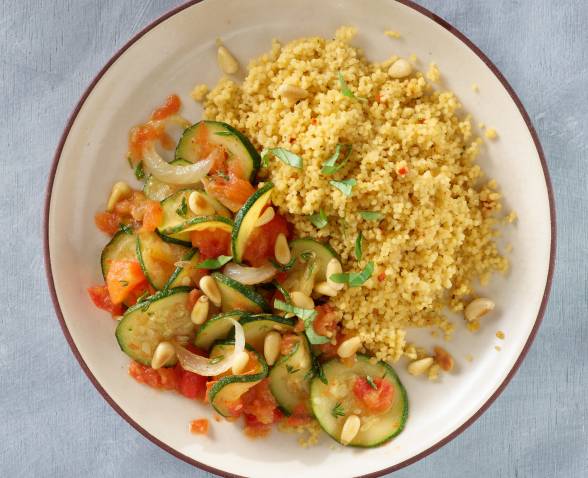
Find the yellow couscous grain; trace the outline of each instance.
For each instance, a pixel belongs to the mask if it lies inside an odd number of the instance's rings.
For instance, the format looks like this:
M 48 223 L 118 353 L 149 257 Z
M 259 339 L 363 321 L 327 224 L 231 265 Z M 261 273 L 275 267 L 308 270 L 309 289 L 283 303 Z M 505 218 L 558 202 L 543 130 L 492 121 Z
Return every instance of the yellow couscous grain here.
M 208 86 L 205 84 L 197 84 L 193 89 L 190 94 L 193 100 L 199 102 L 205 101 L 204 100 L 209 90 Z

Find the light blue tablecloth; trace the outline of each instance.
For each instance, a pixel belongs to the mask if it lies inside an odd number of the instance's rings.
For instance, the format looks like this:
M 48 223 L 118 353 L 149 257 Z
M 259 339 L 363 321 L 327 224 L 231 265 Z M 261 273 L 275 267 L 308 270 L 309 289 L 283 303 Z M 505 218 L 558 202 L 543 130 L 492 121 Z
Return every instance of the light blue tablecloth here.
M 177 460 L 143 438 L 107 405 L 79 368 L 59 328 L 46 287 L 41 245 L 42 201 L 51 159 L 66 119 L 86 86 L 110 56 L 143 26 L 179 2 L 175 0 L 1 0 L 0 5 L 0 144 L 3 150 L 0 162 L 0 231 L 2 284 L 0 291 L 0 477 L 204 477 L 209 475 Z M 586 220 L 588 189 L 588 3 L 584 0 L 418 0 L 468 35 L 500 68 L 524 102 L 542 140 L 556 192 L 558 219 L 558 265 L 546 318 L 529 356 L 508 388 L 484 416 L 458 438 L 428 458 L 397 473 L 397 477 L 588 477 L 588 303 L 587 290 L 588 225 Z

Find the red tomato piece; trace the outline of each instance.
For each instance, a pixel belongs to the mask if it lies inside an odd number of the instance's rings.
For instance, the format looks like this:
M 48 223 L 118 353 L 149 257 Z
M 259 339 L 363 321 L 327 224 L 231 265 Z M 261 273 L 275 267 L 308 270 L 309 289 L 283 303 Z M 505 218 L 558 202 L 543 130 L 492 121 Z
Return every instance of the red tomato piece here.
M 154 232 L 161 223 L 163 219 L 163 210 L 159 202 L 148 200 L 144 203 L 144 208 L 143 223 L 142 230 L 148 232 Z
M 175 371 L 177 378 L 177 391 L 188 398 L 204 401 L 206 393 L 207 383 L 207 377 L 196 374 L 183 369 L 179 363 L 175 366 Z
M 129 307 L 137 303 L 138 298 L 144 295 L 149 296 L 155 294 L 155 289 L 146 281 L 142 284 L 138 285 L 130 291 L 126 299 L 125 300 L 125 304 L 129 306 Z
M 249 181 L 241 179 L 234 174 L 229 174 L 228 178 L 220 176 L 213 176 L 205 181 L 205 188 L 207 192 L 215 197 L 224 205 L 234 212 L 238 211 L 252 194 L 256 191 Z
M 246 392 L 241 398 L 243 405 L 243 412 L 247 415 L 253 416 L 261 423 L 267 425 L 274 423 L 275 417 L 275 411 L 277 408 L 277 403 L 269 388 L 268 380 L 264 379 Z
M 258 267 L 262 265 L 269 259 L 274 257 L 274 248 L 277 237 L 281 232 L 288 237 L 290 233 L 289 225 L 285 218 L 279 214 L 275 214 L 274 218 L 266 224 L 254 229 L 248 241 L 244 252 L 243 259 L 254 267 Z
M 190 426 L 190 431 L 194 434 L 207 435 L 209 430 L 209 420 L 207 419 L 199 419 L 191 421 Z
M 146 279 L 138 262 L 136 261 L 120 260 L 122 261 L 112 261 L 106 278 L 106 282 L 109 294 L 113 304 L 120 304 L 128 297 L 130 292 L 136 287 L 144 283 Z
M 355 396 L 363 407 L 367 410 L 374 413 L 382 413 L 386 411 L 391 407 L 394 396 L 394 390 L 391 383 L 384 378 L 375 377 L 370 380 L 375 385 L 375 389 L 366 377 L 358 377 L 354 384 L 353 391 Z
M 158 120 L 162 120 L 178 112 L 181 106 L 181 102 L 179 97 L 175 94 L 171 94 L 173 95 L 168 96 L 164 104 L 153 111 L 151 116 L 151 120 L 157 121 Z
M 199 250 L 201 260 L 205 260 L 211 258 L 215 258 L 221 255 L 228 255 L 229 253 L 231 237 L 229 232 L 222 230 L 213 228 L 200 231 L 192 231 L 190 234 L 192 245 Z
M 119 229 L 121 222 L 120 216 L 114 213 L 110 212 L 100 212 L 95 215 L 95 223 L 99 230 L 105 233 L 110 235 L 114 235 Z
M 89 295 L 94 304 L 99 308 L 104 310 L 112 314 L 113 316 L 122 315 L 123 311 L 123 308 L 121 304 L 113 304 L 109 294 L 108 289 L 106 285 L 98 285 L 96 286 L 92 286 L 87 289 Z
M 335 308 L 329 304 L 325 304 L 316 307 L 317 315 L 313 325 L 316 333 L 325 336 L 330 336 L 327 334 L 334 334 L 337 330 L 337 326 L 339 321 L 339 317 L 335 313 Z
M 132 361 L 129 367 L 129 374 L 136 380 L 153 388 L 165 390 L 173 390 L 177 388 L 177 378 L 174 368 L 162 368 L 155 370 L 151 368 L 133 361 Z

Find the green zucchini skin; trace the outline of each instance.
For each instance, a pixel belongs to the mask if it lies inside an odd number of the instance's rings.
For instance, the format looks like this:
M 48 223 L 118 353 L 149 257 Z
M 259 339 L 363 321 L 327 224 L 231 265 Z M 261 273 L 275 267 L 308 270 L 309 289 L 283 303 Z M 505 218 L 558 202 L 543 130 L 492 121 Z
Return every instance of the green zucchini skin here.
M 102 274 L 105 281 L 112 261 L 119 260 L 136 260 L 136 234 L 129 234 L 123 231 L 118 231 L 112 238 L 102 251 L 100 261 Z
M 163 290 L 169 289 L 175 287 L 188 285 L 190 284 L 182 284 L 184 278 L 189 277 L 185 271 L 185 266 L 177 266 L 165 284 Z M 190 249 L 182 258 L 183 261 L 190 261 L 193 266 L 196 266 L 199 262 L 199 254 L 197 249 Z
M 136 256 L 144 274 L 151 286 L 158 290 L 164 289 L 169 280 L 169 276 L 163 271 L 157 269 L 157 261 L 152 261 L 149 252 L 149 245 L 156 245 L 158 241 L 163 241 L 160 236 L 154 233 L 148 233 L 144 232 L 136 235 Z M 185 247 L 175 244 L 166 244 L 171 250 L 175 257 L 174 263 L 180 259 L 188 252 Z
M 273 330 L 283 333 L 292 331 L 297 321 L 293 318 L 288 318 L 271 314 L 248 314 L 240 320 L 241 325 L 243 326 L 246 342 L 254 348 L 258 353 L 263 353 L 264 338 L 267 333 Z
M 152 175 L 149 175 L 145 180 L 143 191 L 147 198 L 157 201 L 162 201 L 179 190 L 187 187 L 184 185 L 172 185 L 159 180 Z M 191 164 L 190 162 L 180 159 L 171 161 L 170 164 L 178 166 L 183 166 Z
M 274 186 L 271 182 L 267 182 L 264 186 L 253 193 L 235 215 L 233 228 L 231 238 L 231 244 L 234 261 L 238 263 L 242 263 L 242 258 L 249 238 L 255 227 L 255 223 L 259 217 L 261 210 L 271 199 L 271 191 Z
M 183 159 L 193 163 L 201 159 L 196 157 L 195 138 L 201 125 L 205 124 L 209 132 L 208 137 L 210 142 L 224 147 L 226 151 L 238 158 L 246 179 L 253 183 L 261 163 L 261 158 L 259 154 L 248 138 L 236 129 L 228 124 L 223 122 L 207 120 L 203 120 L 191 126 L 185 130 L 179 142 L 175 152 L 175 159 Z
M 369 363 L 370 357 L 363 355 L 357 355 L 357 359 L 354 365 L 350 367 L 341 363 L 338 359 L 333 359 L 322 366 L 327 383 L 326 385 L 317 377 L 312 379 L 310 387 L 310 397 L 312 410 L 323 430 L 336 441 L 340 442 L 340 433 L 346 414 L 341 417 L 333 416 L 331 412 L 338 400 L 325 392 L 329 386 L 334 386 L 343 379 L 347 377 L 351 380 L 357 377 L 371 376 L 375 378 L 384 377 L 390 381 L 394 390 L 394 401 L 390 409 L 385 412 L 366 418 L 374 420 L 373 425 L 365 431 L 360 431 L 348 446 L 363 448 L 369 448 L 378 446 L 392 439 L 402 432 L 408 419 L 409 405 L 406 391 L 392 367 L 386 363 L 381 361 L 374 364 Z M 352 389 L 348 393 L 353 394 Z
M 242 320 L 250 315 L 248 312 L 234 310 L 230 312 L 218 314 L 205 322 L 198 330 L 194 342 L 195 346 L 203 350 L 208 351 L 215 342 L 225 339 L 229 336 L 233 326 L 232 322 L 225 319 L 232 318 L 241 322 Z
M 223 312 L 229 312 L 235 310 L 241 310 L 252 313 L 265 312 L 269 312 L 272 310 L 263 297 L 252 288 L 226 276 L 218 272 L 213 272 L 211 275 L 215 280 L 220 290 L 222 299 L 222 303 L 221 307 Z

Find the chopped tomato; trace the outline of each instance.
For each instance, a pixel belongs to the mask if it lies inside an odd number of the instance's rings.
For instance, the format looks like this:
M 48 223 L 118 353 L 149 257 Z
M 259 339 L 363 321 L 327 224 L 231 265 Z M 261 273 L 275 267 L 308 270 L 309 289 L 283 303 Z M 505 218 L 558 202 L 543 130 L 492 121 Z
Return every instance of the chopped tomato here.
M 335 308 L 327 303 L 316 307 L 317 315 L 313 325 L 316 333 L 325 336 L 332 336 L 336 332 L 338 323 L 340 319 L 335 312 Z
M 285 419 L 285 423 L 289 426 L 293 427 L 307 424 L 312 420 L 311 414 L 307 407 L 305 403 L 301 403 L 293 409 L 291 414 Z
M 143 223 L 142 230 L 149 232 L 154 232 L 161 223 L 163 219 L 163 210 L 159 202 L 149 200 L 145 202 L 144 208 Z
M 198 299 L 202 296 L 202 292 L 198 289 L 194 289 L 190 291 L 188 298 L 187 306 L 190 311 L 194 306 Z
M 215 258 L 221 255 L 227 255 L 229 252 L 231 238 L 229 232 L 222 230 L 213 228 L 199 231 L 192 231 L 190 234 L 192 245 L 199 250 L 201 260 L 205 260 L 211 258 Z
M 105 233 L 110 235 L 114 235 L 119 229 L 121 222 L 120 216 L 114 213 L 110 212 L 100 212 L 95 215 L 95 223 L 99 230 Z
M 259 438 L 267 436 L 271 430 L 271 425 L 262 423 L 257 419 L 255 415 L 244 414 L 245 425 L 244 432 L 248 437 L 253 438 Z
M 164 119 L 178 112 L 181 106 L 181 102 L 179 97 L 175 94 L 168 96 L 168 97 L 163 105 L 157 108 L 152 112 L 151 116 L 151 120 L 155 121 Z
M 354 384 L 353 390 L 354 394 L 364 408 L 370 412 L 379 413 L 385 412 L 391 407 L 394 396 L 394 390 L 390 382 L 386 379 L 377 377 L 371 378 L 371 382 L 365 377 L 358 377 Z
M 377 277 L 378 281 L 381 282 L 385 280 L 386 276 L 385 272 L 384 271 L 380 273 Z
M 275 214 L 273 219 L 265 225 L 255 228 L 250 237 L 245 248 L 243 259 L 254 267 L 258 267 L 264 264 L 270 258 L 274 258 L 274 249 L 277 236 L 282 233 L 288 237 L 290 233 L 289 225 L 285 218 L 279 214 Z
M 299 339 L 297 335 L 295 334 L 287 334 L 282 337 L 280 351 L 282 355 L 288 355 L 292 350 L 295 344 L 298 343 Z
M 274 423 L 275 419 L 275 411 L 277 408 L 277 404 L 275 399 L 269 388 L 269 383 L 267 379 L 264 379 L 246 392 L 241 398 L 243 405 L 243 412 L 247 415 L 255 417 L 260 423 L 268 425 Z
M 146 281 L 142 284 L 138 285 L 130 291 L 125 301 L 125 305 L 131 306 L 137 303 L 139 297 L 144 296 L 149 296 L 155 293 L 155 289 Z
M 317 348 L 320 352 L 320 356 L 322 360 L 327 360 L 332 358 L 337 357 L 337 350 L 340 344 L 348 337 L 339 330 L 337 332 L 336 339 L 335 343 L 328 342 L 324 344 L 316 345 Z
M 219 173 L 227 173 L 227 154 L 225 149 L 221 146 L 217 146 L 212 148 L 211 152 L 206 156 L 202 156 L 202 159 L 206 158 L 212 160 L 212 166 L 210 170 L 210 174 L 213 175 Z
M 137 261 L 121 260 L 112 262 L 106 278 L 106 282 L 109 294 L 113 304 L 120 304 L 128 297 L 130 292 L 136 287 L 145 283 L 146 279 L 138 262 Z
M 190 426 L 190 431 L 191 433 L 196 434 L 207 435 L 209 430 L 209 423 L 208 419 L 199 419 L 191 421 Z
M 249 181 L 241 179 L 231 172 L 228 177 L 216 176 L 209 178 L 204 182 L 206 191 L 218 199 L 221 203 L 234 212 L 238 211 L 252 194 L 256 191 Z
M 143 148 L 150 143 L 162 137 L 165 133 L 163 125 L 154 125 L 150 123 L 145 123 L 132 128 L 129 133 L 128 145 L 131 162 L 135 165 L 141 161 L 143 156 Z
M 87 288 L 87 290 L 90 297 L 93 302 L 97 307 L 102 309 L 112 314 L 113 316 L 122 315 L 123 311 L 123 308 L 121 304 L 113 304 L 109 294 L 108 289 L 106 285 L 98 285 Z
M 177 376 L 173 368 L 162 368 L 155 370 L 152 368 L 133 361 L 129 367 L 129 374 L 136 380 L 153 388 L 167 390 L 173 390 L 177 388 Z
M 175 371 L 177 378 L 177 389 L 180 393 L 188 398 L 201 400 L 204 401 L 206 393 L 207 377 L 202 376 L 183 369 L 179 363 L 175 366 Z

